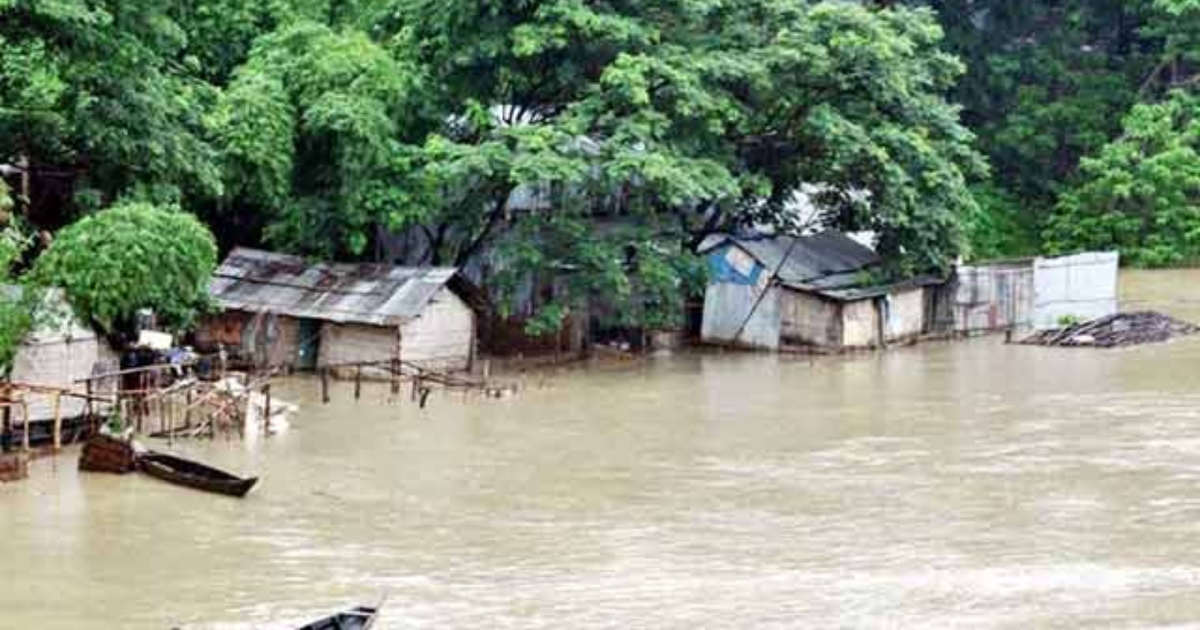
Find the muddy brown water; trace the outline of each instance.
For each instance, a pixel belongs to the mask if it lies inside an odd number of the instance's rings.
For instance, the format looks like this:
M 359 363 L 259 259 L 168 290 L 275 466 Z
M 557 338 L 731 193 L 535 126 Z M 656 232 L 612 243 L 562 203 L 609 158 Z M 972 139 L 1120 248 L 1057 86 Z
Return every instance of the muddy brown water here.
M 281 629 L 351 603 L 389 597 L 381 628 L 1175 628 L 1200 619 L 1200 340 L 1106 352 L 1005 346 L 995 339 L 927 345 L 868 356 L 807 360 L 738 354 L 685 356 L 564 372 L 508 401 L 469 402 L 435 393 L 425 411 L 410 404 L 384 404 L 388 389 L 372 386 L 356 404 L 350 386 L 335 388 L 333 405 L 320 406 L 315 381 L 290 380 L 276 394 L 304 405 L 288 433 L 263 441 L 179 445 L 181 451 L 264 479 L 246 501 L 214 497 L 144 478 L 77 475 L 73 455 L 34 463 L 28 482 L 0 486 L 0 628 Z M 1200 271 L 1127 273 L 1121 290 L 1132 308 L 1157 308 L 1200 322 Z

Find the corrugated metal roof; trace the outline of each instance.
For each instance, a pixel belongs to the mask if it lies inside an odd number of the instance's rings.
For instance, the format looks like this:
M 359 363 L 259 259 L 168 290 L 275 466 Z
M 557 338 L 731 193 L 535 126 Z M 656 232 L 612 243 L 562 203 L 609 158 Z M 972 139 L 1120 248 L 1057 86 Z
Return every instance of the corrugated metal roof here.
M 839 232 L 829 231 L 804 237 L 778 236 L 758 238 L 742 238 L 729 235 L 716 235 L 708 237 L 700 246 L 700 252 L 704 253 L 727 243 L 735 244 L 755 258 L 758 262 L 771 271 L 779 270 L 777 276 L 782 283 L 797 288 L 812 289 L 816 283 L 827 289 L 859 281 L 858 272 L 879 263 L 881 259 L 874 251 Z
M 882 296 L 902 291 L 937 285 L 944 283 L 945 279 L 935 276 L 921 276 L 912 279 L 890 284 L 886 284 L 862 286 L 846 286 L 835 288 L 823 289 L 819 291 L 823 296 L 842 301 L 854 301 Z
M 237 247 L 216 271 L 210 285 L 210 294 L 223 309 L 271 313 L 343 323 L 395 326 L 418 316 L 437 292 L 458 272 L 453 268 L 413 268 L 374 264 L 308 263 L 302 257 Z

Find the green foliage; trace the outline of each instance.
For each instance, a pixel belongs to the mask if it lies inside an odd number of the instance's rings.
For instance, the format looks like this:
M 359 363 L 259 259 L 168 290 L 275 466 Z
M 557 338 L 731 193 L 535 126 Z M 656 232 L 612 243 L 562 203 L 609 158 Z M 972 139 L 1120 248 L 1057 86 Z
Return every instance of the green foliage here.
M 186 65 L 187 34 L 169 14 L 168 4 L 147 0 L 55 1 L 13 0 L 0 3 L 0 143 L 6 155 L 26 154 L 32 163 L 53 165 L 77 178 L 76 189 L 86 196 L 108 200 L 139 187 L 159 190 L 161 195 L 216 194 L 220 183 L 213 152 L 203 137 L 202 118 L 216 91 Z
M 16 226 L 10 222 L 0 229 L 0 376 L 6 374 L 10 368 L 17 348 L 32 325 L 32 312 L 30 295 L 15 284 L 14 268 L 22 255 L 30 243 L 30 239 Z M 6 202 L 5 188 L 0 183 L 0 212 L 4 212 L 12 203 Z
M 88 216 L 62 230 L 46 252 L 38 259 L 33 273 L 40 285 L 64 288 L 69 300 L 79 313 L 109 333 L 124 331 L 140 308 L 152 309 L 168 328 L 183 329 L 190 325 L 198 313 L 208 307 L 207 286 L 216 264 L 217 251 L 211 234 L 194 216 L 172 208 L 160 208 L 144 202 L 123 202 L 96 214 Z
M 978 207 L 966 217 L 965 228 L 968 244 L 968 259 L 979 261 L 1015 256 L 1027 256 L 1036 254 L 1040 247 L 1040 237 L 1031 217 L 1024 210 L 1018 197 L 995 185 L 987 184 L 974 186 L 973 191 Z
M 267 239 L 280 248 L 320 256 L 362 255 L 377 222 L 393 222 L 414 211 L 404 180 L 404 139 L 413 126 L 418 71 L 361 32 L 337 31 L 316 22 L 295 21 L 258 40 L 248 63 L 239 68 L 211 118 L 214 138 L 221 149 L 228 211 L 265 215 Z
M 1177 91 L 1163 103 L 1136 106 L 1124 122 L 1124 135 L 1103 148 L 1096 157 L 1085 159 L 1082 166 L 1083 180 L 1079 186 L 1063 197 L 1046 231 L 1047 248 L 1054 253 L 1085 249 L 1120 249 L 1125 260 L 1135 265 L 1164 266 L 1200 260 L 1200 98 Z
M 1056 323 L 1059 328 L 1066 328 L 1076 326 L 1084 322 L 1084 320 L 1080 317 L 1076 315 L 1062 315 L 1057 318 Z
M 432 243 L 432 261 L 466 262 L 490 242 L 499 242 L 500 285 L 510 289 L 530 278 L 555 285 L 555 297 L 544 305 L 550 325 L 598 295 L 611 302 L 613 323 L 671 321 L 698 265 L 689 249 L 710 231 L 766 224 L 788 229 L 797 226 L 789 202 L 804 185 L 820 183 L 821 221 L 826 227 L 875 230 L 896 274 L 945 268 L 960 249 L 962 217 L 975 206 L 965 182 L 986 170 L 953 106 L 942 97 L 963 68 L 939 49 L 942 32 L 928 11 L 873 11 L 850 4 L 760 0 L 740 3 L 582 3 L 560 0 L 536 3 L 402 1 L 381 24 L 423 70 L 424 102 L 436 113 L 429 137 L 404 154 L 405 186 L 420 211 L 391 215 L 387 226 L 424 228 Z M 513 190 L 534 197 L 534 207 L 509 207 Z

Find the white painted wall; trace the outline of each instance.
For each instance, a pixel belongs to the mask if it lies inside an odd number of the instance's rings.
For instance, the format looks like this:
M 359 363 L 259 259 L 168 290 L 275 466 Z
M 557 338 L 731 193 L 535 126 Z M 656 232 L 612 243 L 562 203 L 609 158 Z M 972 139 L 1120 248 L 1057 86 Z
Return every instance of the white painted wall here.
M 846 302 L 842 308 L 842 315 L 843 345 L 847 348 L 865 348 L 879 345 L 879 314 L 874 299 L 863 299 L 858 301 Z
M 457 370 L 467 368 L 471 359 L 475 340 L 475 314 L 466 303 L 449 289 L 443 287 L 431 300 L 419 317 L 404 324 L 401 330 L 401 355 L 403 360 L 433 368 Z
M 918 336 L 923 332 L 925 321 L 925 288 L 915 288 L 894 293 L 887 296 L 887 318 L 884 323 L 886 338 L 888 342 L 911 339 Z

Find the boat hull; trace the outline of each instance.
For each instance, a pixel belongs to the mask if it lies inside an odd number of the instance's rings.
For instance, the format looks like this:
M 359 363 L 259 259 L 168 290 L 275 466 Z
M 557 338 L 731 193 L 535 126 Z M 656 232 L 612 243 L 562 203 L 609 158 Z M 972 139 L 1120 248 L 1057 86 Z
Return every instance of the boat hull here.
M 379 608 L 359 606 L 350 610 L 313 622 L 298 629 L 299 630 L 369 630 L 373 625 L 378 614 Z
M 143 472 L 160 480 L 203 491 L 240 498 L 245 496 L 258 481 L 257 477 L 243 478 L 193 461 L 162 453 L 150 452 L 138 458 L 138 468 Z

